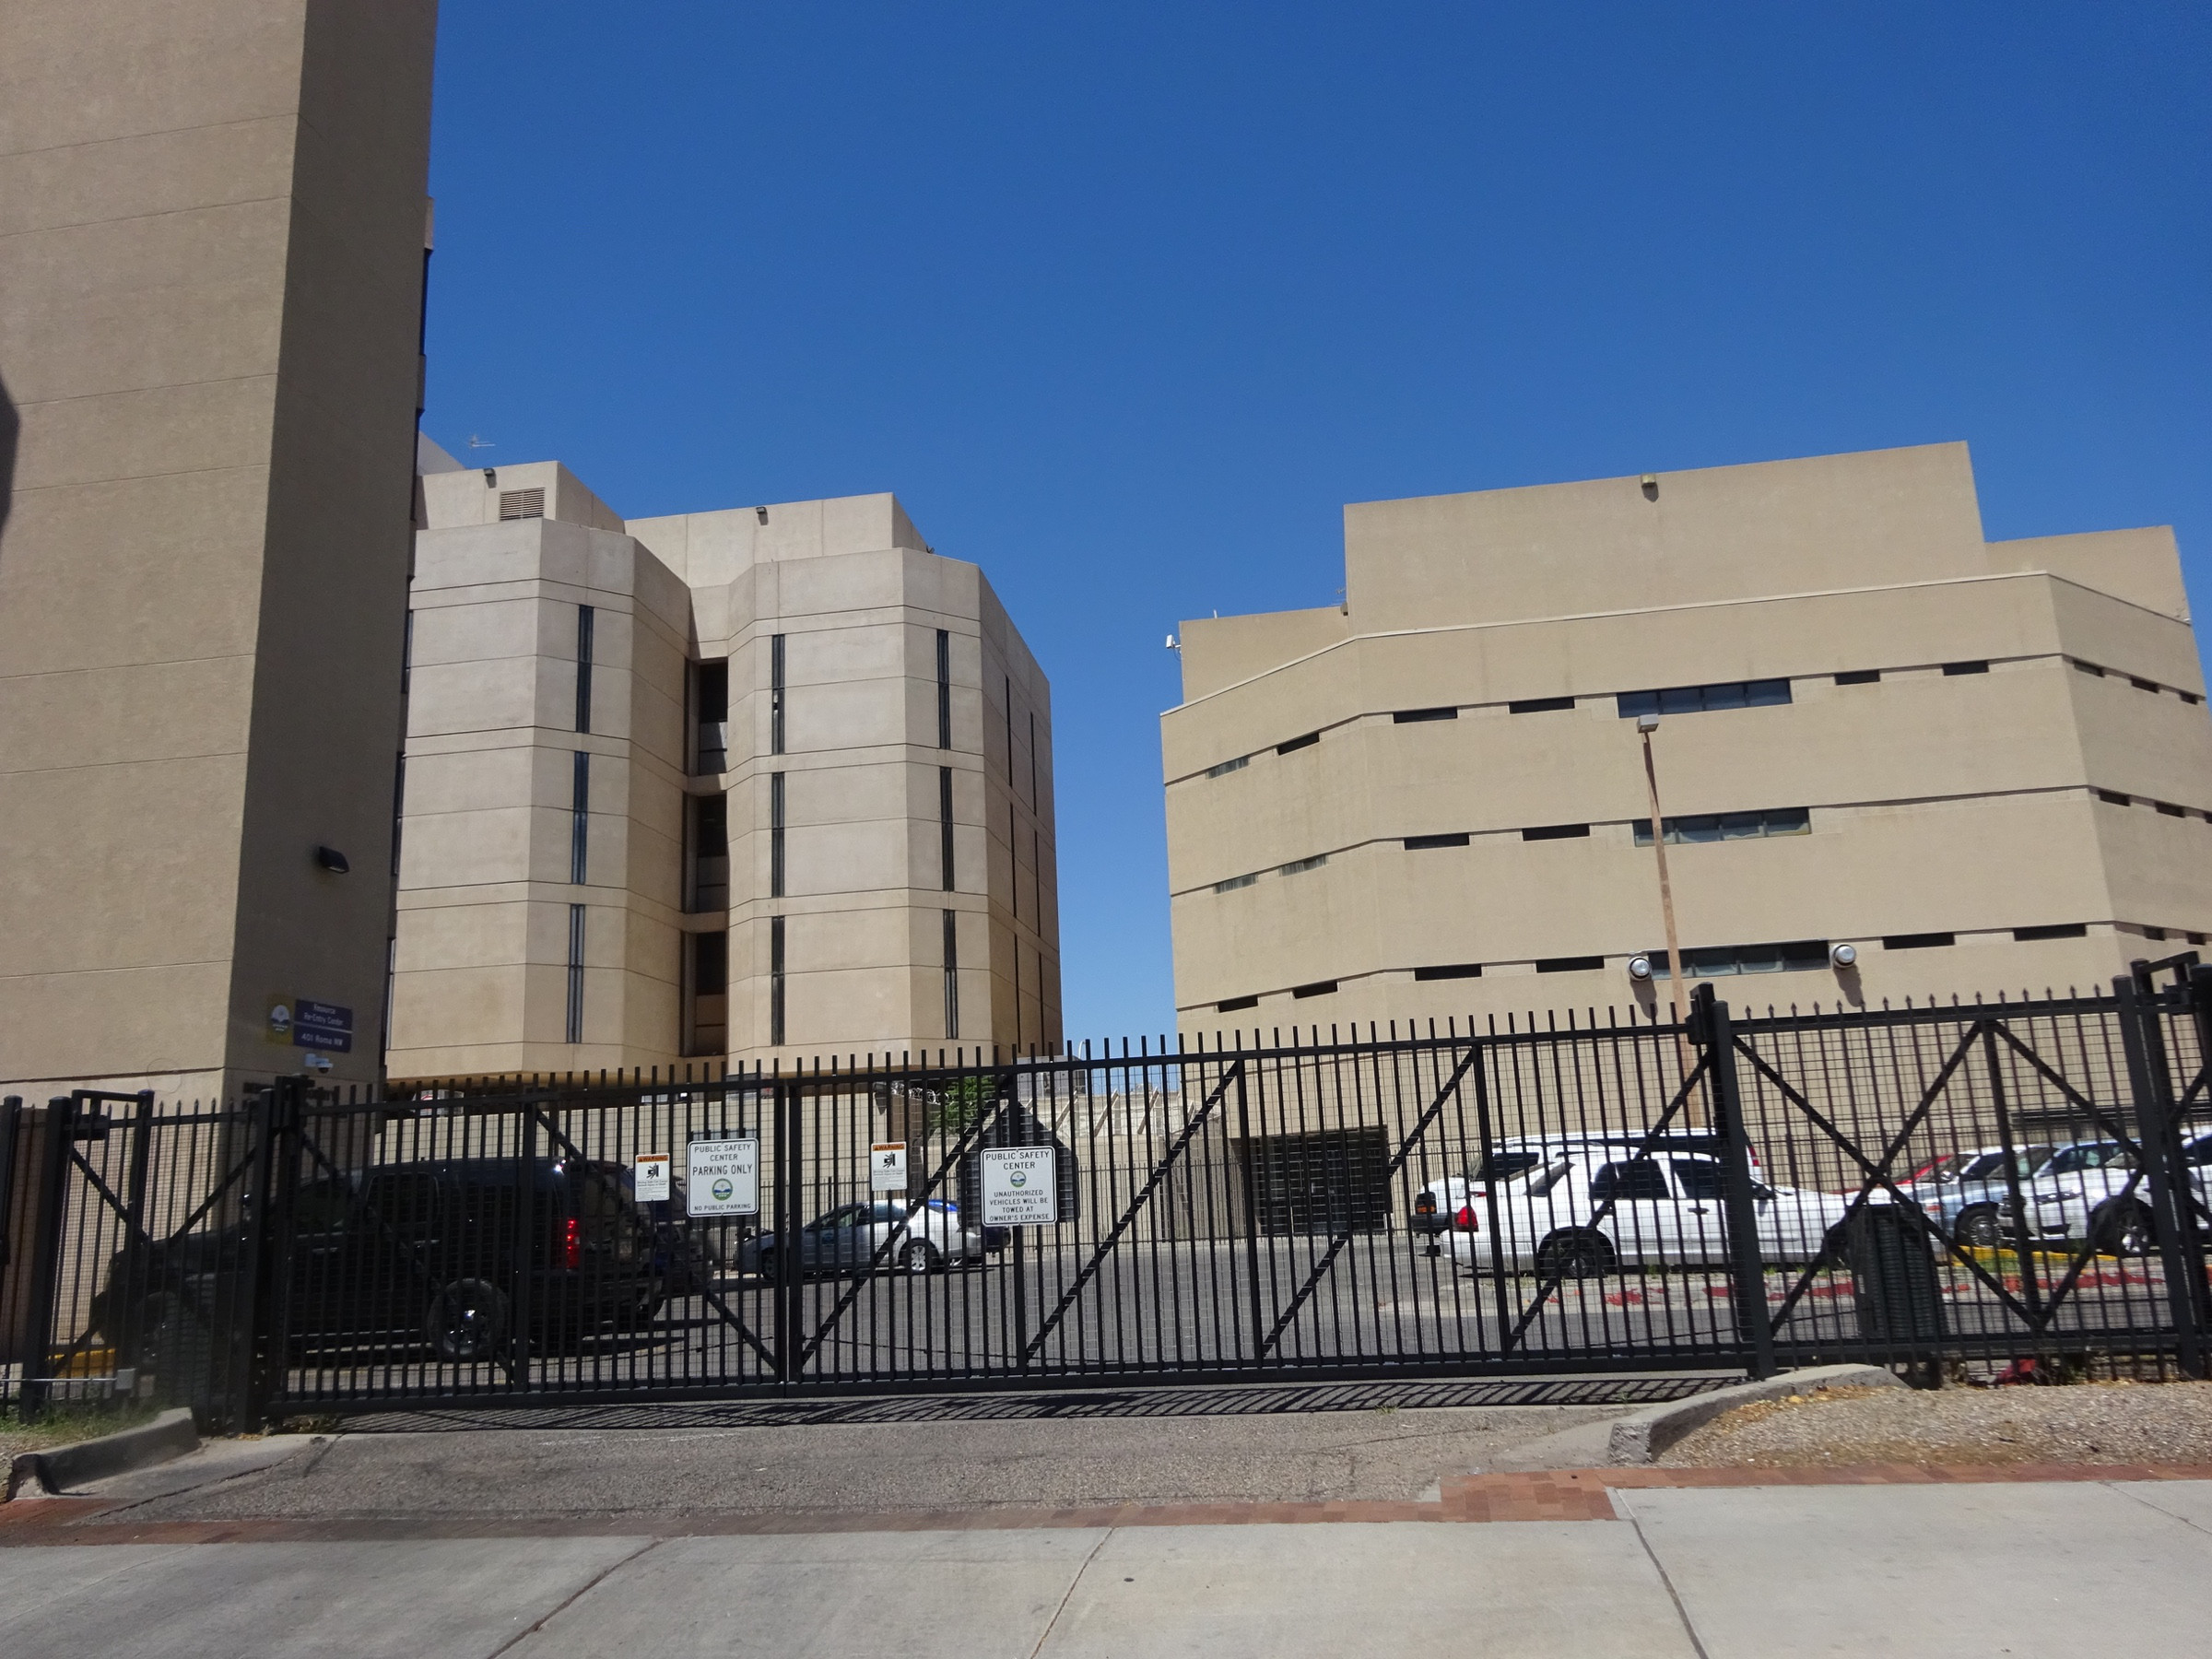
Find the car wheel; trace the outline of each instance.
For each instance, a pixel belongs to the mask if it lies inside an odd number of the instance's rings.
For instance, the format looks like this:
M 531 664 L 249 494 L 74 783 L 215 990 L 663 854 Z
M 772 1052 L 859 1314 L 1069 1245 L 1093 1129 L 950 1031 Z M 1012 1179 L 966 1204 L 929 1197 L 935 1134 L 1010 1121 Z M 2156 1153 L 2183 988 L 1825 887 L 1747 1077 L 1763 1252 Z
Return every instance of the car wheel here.
M 934 1246 L 924 1241 L 915 1241 L 906 1244 L 900 1256 L 900 1270 L 910 1275 L 921 1276 L 937 1272 L 942 1265 L 940 1255 Z
M 2141 1206 L 2131 1202 L 2124 1205 L 2108 1205 L 2100 1208 L 2091 1219 L 2090 1235 L 2099 1252 L 2124 1257 L 2147 1257 L 2156 1248 L 2156 1235 L 2151 1215 Z
M 1576 1231 L 1553 1235 L 1541 1245 L 1535 1259 L 1537 1272 L 1547 1277 L 1581 1279 L 1599 1277 L 1614 1269 L 1618 1259 L 1614 1247 L 1603 1235 L 1590 1231 Z
M 2002 1221 L 1997 1208 L 1990 1204 L 1971 1206 L 1960 1213 L 1954 1223 L 1953 1237 L 1959 1244 L 1971 1248 L 1992 1249 L 1999 1247 L 2003 1241 Z
M 451 1362 L 476 1362 L 491 1358 L 506 1340 L 509 1320 L 509 1299 L 495 1287 L 480 1279 L 461 1279 L 446 1286 L 433 1297 L 425 1316 L 425 1331 L 437 1358 Z

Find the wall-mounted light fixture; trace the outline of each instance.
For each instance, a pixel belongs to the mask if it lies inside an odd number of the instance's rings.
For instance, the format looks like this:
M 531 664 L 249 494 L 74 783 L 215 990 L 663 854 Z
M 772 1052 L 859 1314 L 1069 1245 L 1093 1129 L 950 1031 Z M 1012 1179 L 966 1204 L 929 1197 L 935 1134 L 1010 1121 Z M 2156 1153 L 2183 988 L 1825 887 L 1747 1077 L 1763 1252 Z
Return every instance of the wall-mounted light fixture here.
M 1654 966 L 1648 955 L 1639 954 L 1629 959 L 1627 969 L 1630 978 L 1639 982 L 1648 982 L 1653 977 Z
M 481 470 L 487 488 L 497 488 L 496 468 L 487 467 Z
M 1646 474 L 1641 477 L 1641 486 L 1645 498 L 1650 500 L 1654 500 L 1658 498 L 1659 481 L 1656 475 Z
M 314 851 L 314 859 L 319 867 L 332 874 L 342 875 L 349 873 L 350 866 L 347 858 L 340 850 L 325 845 L 318 845 Z
M 1849 943 L 1838 943 L 1832 947 L 1830 952 L 1830 960 L 1834 967 L 1840 970 L 1851 968 L 1857 961 L 1858 954 L 1856 947 Z
M 758 522 L 761 524 L 767 524 L 770 519 L 769 509 L 763 505 L 756 508 Z

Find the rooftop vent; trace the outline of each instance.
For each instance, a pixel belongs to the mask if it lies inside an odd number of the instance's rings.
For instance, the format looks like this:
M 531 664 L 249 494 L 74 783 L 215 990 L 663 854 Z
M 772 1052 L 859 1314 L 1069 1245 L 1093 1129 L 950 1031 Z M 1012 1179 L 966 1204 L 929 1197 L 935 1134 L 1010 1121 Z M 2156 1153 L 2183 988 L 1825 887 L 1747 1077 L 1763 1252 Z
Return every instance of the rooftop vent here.
M 545 489 L 541 488 L 501 491 L 500 501 L 500 518 L 501 522 L 519 520 L 540 519 L 545 516 Z

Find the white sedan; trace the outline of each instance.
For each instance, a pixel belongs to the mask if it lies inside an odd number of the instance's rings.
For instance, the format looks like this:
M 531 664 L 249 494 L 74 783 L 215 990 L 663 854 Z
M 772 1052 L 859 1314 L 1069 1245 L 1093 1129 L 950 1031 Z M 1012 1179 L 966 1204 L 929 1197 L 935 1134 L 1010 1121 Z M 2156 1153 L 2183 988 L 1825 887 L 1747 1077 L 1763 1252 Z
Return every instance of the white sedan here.
M 1448 1234 L 1453 1258 L 1468 1268 L 1489 1269 L 1502 1257 L 1508 1267 L 1569 1277 L 1594 1277 L 1625 1265 L 1726 1265 L 1723 1208 L 1724 1167 L 1716 1158 L 1677 1154 L 1621 1158 L 1617 1148 L 1594 1146 L 1563 1149 L 1547 1164 L 1497 1184 L 1495 1225 L 1487 1202 L 1468 1206 L 1469 1225 Z M 1771 1265 L 1809 1263 L 1836 1253 L 1848 1198 L 1804 1189 L 1769 1187 L 1754 1181 L 1752 1194 L 1761 1255 Z

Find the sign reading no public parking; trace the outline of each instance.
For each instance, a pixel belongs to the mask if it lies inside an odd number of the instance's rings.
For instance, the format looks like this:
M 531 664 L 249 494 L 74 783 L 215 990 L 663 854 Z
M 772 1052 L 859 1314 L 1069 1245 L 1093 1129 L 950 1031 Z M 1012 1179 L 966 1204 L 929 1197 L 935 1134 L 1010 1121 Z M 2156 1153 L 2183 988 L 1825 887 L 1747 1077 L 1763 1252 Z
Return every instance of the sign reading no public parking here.
M 1057 1223 L 1057 1187 L 1054 1148 L 1048 1147 L 985 1148 L 980 1152 L 983 1226 L 1053 1225 Z
M 759 1139 L 750 1137 L 694 1140 L 688 1147 L 686 1208 L 689 1217 L 751 1216 L 759 1214 Z

